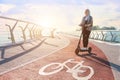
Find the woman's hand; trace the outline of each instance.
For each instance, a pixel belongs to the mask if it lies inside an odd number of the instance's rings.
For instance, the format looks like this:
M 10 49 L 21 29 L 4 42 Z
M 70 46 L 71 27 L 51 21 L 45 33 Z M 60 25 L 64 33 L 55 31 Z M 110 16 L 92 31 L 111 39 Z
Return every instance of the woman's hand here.
M 92 27 L 87 27 L 87 30 L 90 31 L 92 30 Z
M 85 27 L 90 27 L 92 25 L 90 24 L 85 24 Z

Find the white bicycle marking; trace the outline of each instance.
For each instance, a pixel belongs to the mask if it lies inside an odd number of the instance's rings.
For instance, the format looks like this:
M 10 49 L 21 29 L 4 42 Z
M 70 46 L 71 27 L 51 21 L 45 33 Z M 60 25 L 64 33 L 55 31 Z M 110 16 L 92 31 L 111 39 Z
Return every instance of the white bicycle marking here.
M 39 74 L 44 75 L 50 75 L 58 72 L 63 69 L 64 66 L 60 63 L 52 63 L 50 64 L 49 64 L 43 67 L 39 70 Z M 48 72 L 44 72 L 44 71 L 46 68 L 51 66 L 52 65 L 57 65 L 59 66 L 53 69 L 58 69 L 56 68 L 61 67 L 59 69 L 51 72 L 46 73 Z
M 67 71 L 65 71 L 71 73 L 74 78 L 78 80 L 88 80 L 94 75 L 94 71 L 92 67 L 83 65 L 84 61 L 79 62 L 74 60 L 75 59 L 69 59 L 64 62 L 62 63 L 51 63 L 47 65 L 42 67 L 39 71 L 39 74 L 42 75 L 49 75 L 54 74 L 60 71 L 65 67 L 67 68 Z M 83 77 L 84 76 L 78 76 L 78 73 L 82 74 L 83 73 L 87 71 L 85 70 L 81 70 L 79 69 L 84 68 L 89 69 L 90 73 L 87 75 Z M 52 71 L 47 72 L 44 70 L 51 66 L 53 66 L 53 65 L 57 65 L 58 66 L 54 68 L 52 67 Z M 69 68 L 66 64 L 68 63 L 76 63 L 76 64 L 73 68 Z

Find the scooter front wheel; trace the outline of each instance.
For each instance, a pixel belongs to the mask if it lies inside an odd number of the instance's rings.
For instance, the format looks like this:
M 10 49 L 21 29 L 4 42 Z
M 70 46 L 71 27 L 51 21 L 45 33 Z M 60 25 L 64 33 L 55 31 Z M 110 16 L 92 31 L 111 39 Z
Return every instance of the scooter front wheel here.
M 92 50 L 92 48 L 90 46 L 88 49 L 88 53 L 90 54 Z

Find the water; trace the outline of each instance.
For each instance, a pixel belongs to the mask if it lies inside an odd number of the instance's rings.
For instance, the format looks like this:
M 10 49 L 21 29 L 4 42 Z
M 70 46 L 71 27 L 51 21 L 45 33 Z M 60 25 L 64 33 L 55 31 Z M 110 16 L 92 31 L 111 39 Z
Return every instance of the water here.
M 90 38 L 92 39 L 101 40 L 99 41 L 104 41 L 112 43 L 114 42 L 115 43 L 120 43 L 120 31 L 113 31 L 107 30 L 109 31 L 105 30 L 107 31 L 103 30 L 95 30 L 91 32 Z M 66 33 L 79 37 L 81 33 L 80 31 L 71 31 Z
M 12 43 L 11 38 L 11 37 L 10 33 L 9 28 L 8 28 L 5 26 L 0 26 L 0 46 L 5 45 L 11 43 Z M 14 37 L 16 42 L 20 42 L 25 40 L 23 38 L 22 35 L 23 37 L 22 30 L 18 27 L 16 27 L 14 31 L 13 30 Z M 27 29 L 25 33 L 26 33 L 26 38 L 29 39 L 30 39 L 29 32 Z
M 15 25 L 16 21 L 8 19 L 0 18 L 0 46 L 5 45 L 13 42 L 12 41 L 10 38 L 11 38 L 10 31 L 9 27 L 7 26 L 6 25 L 6 24 L 11 26 L 11 28 Z M 113 42 L 120 43 L 120 31 L 92 31 L 91 36 L 90 34 L 90 38 L 100 40 L 109 42 Z M 24 22 L 18 22 L 16 27 L 15 28 L 13 32 L 15 40 L 15 42 L 19 42 L 24 41 L 22 31 L 20 27 L 19 26 L 25 27 L 26 25 L 26 23 Z M 69 32 L 66 33 L 68 33 L 75 36 L 80 36 L 80 31 L 73 31 Z M 27 28 L 25 32 L 27 40 L 31 38 L 30 37 L 29 31 Z M 103 36 L 104 35 L 106 36 Z
M 90 37 L 90 38 L 98 40 L 106 41 L 112 43 L 110 42 L 120 43 L 120 31 L 92 31 Z M 0 26 L 0 47 L 1 45 L 5 45 L 13 42 L 11 41 L 10 36 L 11 38 L 10 32 L 8 27 L 4 26 L 4 29 L 3 26 Z M 23 36 L 22 31 L 19 27 L 16 27 L 13 33 L 14 33 L 15 41 L 18 42 L 24 41 L 23 37 L 21 36 Z M 75 36 L 79 37 L 81 32 L 79 31 L 72 31 L 70 32 L 66 32 L 68 33 Z M 25 33 L 26 33 L 26 38 L 29 39 L 30 39 L 29 32 L 27 29 Z
M 16 22 L 15 20 L 5 19 L 4 18 L 0 18 L 0 46 L 12 43 L 12 40 L 11 40 L 10 29 L 9 29 L 9 26 L 10 26 L 10 27 L 12 29 Z M 25 27 L 26 26 L 26 23 L 25 22 L 18 22 L 15 28 L 14 28 L 13 33 L 14 34 L 15 42 L 17 43 L 18 42 L 24 41 L 24 39 L 23 39 L 22 29 L 20 28 L 20 25 L 21 27 Z M 25 30 L 26 37 L 27 39 L 30 39 L 30 36 L 29 36 L 29 30 L 27 29 Z M 8 25 L 10 25 L 8 26 Z M 30 27 L 30 26 L 29 27 Z

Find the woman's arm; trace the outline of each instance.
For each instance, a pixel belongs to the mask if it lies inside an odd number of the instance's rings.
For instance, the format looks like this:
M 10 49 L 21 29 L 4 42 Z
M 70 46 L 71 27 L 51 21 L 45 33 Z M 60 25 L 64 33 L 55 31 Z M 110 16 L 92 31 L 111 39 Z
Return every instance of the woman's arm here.
M 81 23 L 78 25 L 83 27 L 85 24 L 84 18 L 83 16 Z

